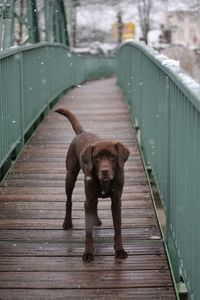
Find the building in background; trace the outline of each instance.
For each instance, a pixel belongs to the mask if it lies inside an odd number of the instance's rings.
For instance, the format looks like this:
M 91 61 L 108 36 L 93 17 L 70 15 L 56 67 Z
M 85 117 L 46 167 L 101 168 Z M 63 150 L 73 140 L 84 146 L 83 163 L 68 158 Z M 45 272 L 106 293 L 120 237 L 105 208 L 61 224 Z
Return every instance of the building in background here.
M 166 31 L 169 37 L 171 38 L 167 41 L 174 45 L 182 45 L 187 47 L 191 49 L 195 49 L 200 48 L 200 21 L 199 12 L 195 11 L 169 11 L 166 15 L 166 20 L 164 25 L 162 28 L 162 37 L 165 41 Z

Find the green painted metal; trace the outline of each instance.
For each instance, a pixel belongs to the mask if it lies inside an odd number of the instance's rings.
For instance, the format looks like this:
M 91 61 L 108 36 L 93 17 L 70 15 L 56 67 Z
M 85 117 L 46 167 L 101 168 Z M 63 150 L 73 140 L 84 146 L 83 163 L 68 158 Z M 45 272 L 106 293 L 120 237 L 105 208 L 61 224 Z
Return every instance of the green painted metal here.
M 54 0 L 47 0 L 46 3 L 45 8 L 44 6 L 45 12 L 45 40 L 49 42 L 54 42 L 54 21 L 53 17 L 54 13 Z
M 0 51 L 3 47 L 3 0 L 0 0 Z
M 0 31 L 1 35 L 0 34 L 1 44 L 1 48 L 7 48 L 12 46 L 13 45 L 13 41 L 14 23 L 14 4 L 15 0 L 5 0 L 7 1 L 3 1 L 0 3 L 1 5 L 0 10 L 1 10 L 0 14 L 2 15 L 0 16 L 1 20 L 0 23 L 1 21 L 0 27 L 1 27 Z
M 61 43 L 65 45 L 69 46 L 69 42 L 67 30 L 67 22 L 64 3 L 62 0 L 55 0 L 57 1 L 52 0 L 48 0 L 45 4 L 45 19 L 46 27 L 45 25 L 46 31 L 45 29 L 46 37 L 46 41 L 53 42 Z
M 179 282 L 180 278 L 180 265 L 188 291 L 189 299 L 198 300 L 200 293 L 200 286 L 199 282 L 200 274 L 200 261 L 199 257 L 200 249 L 200 233 L 199 229 L 200 203 L 200 184 L 199 184 L 200 172 L 200 85 L 191 79 L 178 67 L 172 64 L 156 52 L 143 45 L 135 43 L 130 43 L 121 47 L 118 56 L 118 80 L 128 101 L 134 122 L 139 126 L 141 138 L 141 146 L 145 151 L 146 164 L 151 166 L 167 216 L 167 222 L 166 243 L 173 266 L 176 281 Z
M 64 0 L 49 0 L 45 1 L 33 0 L 23 0 L 19 1 L 13 0 L 0 0 L 0 49 L 6 49 L 12 46 L 30 44 L 34 44 L 45 40 L 49 42 L 55 42 L 63 44 L 69 46 L 69 42 L 67 28 L 67 19 L 65 9 Z
M 18 19 L 16 14 L 15 9 L 18 4 L 19 7 L 19 3 L 15 0 L 4 0 L 6 1 L 1 0 L 0 5 L 0 43 L 1 49 L 4 49 L 9 48 L 14 45 L 15 45 L 15 31 L 16 29 L 15 24 L 16 18 L 27 27 L 27 33 L 28 39 L 24 42 L 29 43 L 35 43 L 39 42 L 39 33 L 37 17 L 37 13 L 36 0 L 26 0 L 26 7 L 27 15 L 25 19 L 24 15 L 21 19 L 18 15 Z
M 49 108 L 57 97 L 64 91 L 89 79 L 109 76 L 114 72 L 115 64 L 115 58 L 81 56 L 72 52 L 66 47 L 60 44 L 42 43 L 37 45 L 20 47 L 0 53 L 0 150 L 0 156 L 1 178 L 4 172 L 3 167 L 7 161 L 10 162 L 11 155 L 16 148 L 19 150 L 23 145 L 24 139 L 35 123 Z
M 69 42 L 67 30 L 67 15 L 66 15 L 64 2 L 63 0 L 59 0 L 58 2 L 59 12 L 59 16 L 60 32 L 60 38 L 59 42 L 65 45 L 69 46 Z
M 36 0 L 26 0 L 27 9 L 28 29 L 28 35 L 29 37 L 28 42 L 34 44 L 34 43 L 38 43 L 40 40 L 39 31 L 38 22 L 37 13 L 37 9 Z

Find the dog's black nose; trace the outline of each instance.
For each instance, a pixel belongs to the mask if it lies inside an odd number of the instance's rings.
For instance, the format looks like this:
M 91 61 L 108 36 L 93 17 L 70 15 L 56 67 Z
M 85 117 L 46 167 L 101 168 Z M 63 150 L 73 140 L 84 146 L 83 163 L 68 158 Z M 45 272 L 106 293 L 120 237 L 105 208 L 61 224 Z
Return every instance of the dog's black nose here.
M 109 174 L 109 173 L 108 169 L 102 169 L 101 171 L 103 176 L 108 176 Z

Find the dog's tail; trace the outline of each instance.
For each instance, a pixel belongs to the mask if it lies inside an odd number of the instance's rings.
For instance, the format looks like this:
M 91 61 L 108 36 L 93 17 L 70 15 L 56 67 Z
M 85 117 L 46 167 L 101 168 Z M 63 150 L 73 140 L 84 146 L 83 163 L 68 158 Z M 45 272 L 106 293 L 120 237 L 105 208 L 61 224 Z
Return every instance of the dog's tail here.
M 82 133 L 84 130 L 82 126 L 74 114 L 68 110 L 61 108 L 60 108 L 56 110 L 56 112 L 65 116 L 66 117 L 67 117 L 71 124 L 73 129 L 74 129 L 75 133 L 78 134 Z

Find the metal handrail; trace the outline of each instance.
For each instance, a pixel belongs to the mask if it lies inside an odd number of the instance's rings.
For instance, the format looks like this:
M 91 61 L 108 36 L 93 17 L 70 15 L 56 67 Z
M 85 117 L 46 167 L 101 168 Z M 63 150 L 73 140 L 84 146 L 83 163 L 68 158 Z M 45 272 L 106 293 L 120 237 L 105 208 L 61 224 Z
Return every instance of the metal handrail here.
M 188 290 L 189 299 L 198 299 L 200 292 L 199 278 L 200 262 L 199 258 L 200 248 L 200 235 L 199 226 L 200 204 L 200 184 L 199 184 L 200 172 L 200 85 L 188 76 L 180 67 L 176 62 L 172 61 L 156 52 L 141 44 L 133 43 L 129 43 L 122 46 L 118 55 L 118 80 L 123 90 L 128 102 L 133 119 L 137 128 L 139 140 L 145 157 L 146 165 L 151 167 L 166 213 L 166 231 L 165 240 L 170 256 L 176 281 L 179 283 L 182 275 Z

